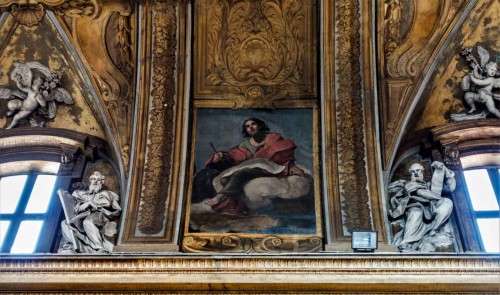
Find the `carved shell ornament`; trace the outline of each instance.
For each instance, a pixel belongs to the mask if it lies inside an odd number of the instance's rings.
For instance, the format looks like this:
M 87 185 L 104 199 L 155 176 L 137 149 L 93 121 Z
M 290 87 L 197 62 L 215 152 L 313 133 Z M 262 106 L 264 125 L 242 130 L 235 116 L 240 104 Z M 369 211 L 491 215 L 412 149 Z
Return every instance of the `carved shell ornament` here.
M 16 83 L 17 89 L 0 88 L 0 102 L 3 100 L 8 100 L 7 105 L 8 110 L 6 116 L 12 116 L 12 121 L 5 129 L 9 129 L 16 127 L 21 120 L 27 119 L 30 123 L 32 127 L 42 127 L 45 123 L 44 121 L 38 122 L 34 115 L 47 119 L 51 119 L 55 118 L 57 111 L 57 103 L 73 104 L 74 100 L 67 90 L 60 86 L 60 77 L 57 73 L 52 71 L 47 67 L 37 62 L 30 62 L 24 63 L 18 62 L 14 62 L 14 68 L 10 74 L 11 80 Z
M 10 13 L 19 23 L 30 27 L 38 24 L 44 17 L 46 8 L 52 8 L 57 14 L 71 16 L 90 16 L 96 13 L 97 9 L 97 0 L 26 0 L 22 1 L 6 0 L 0 0 L 0 8 L 10 8 Z
M 33 26 L 39 23 L 42 19 L 45 13 L 44 8 L 42 4 L 38 3 L 39 4 L 32 5 L 22 6 L 15 4 L 11 6 L 11 12 L 12 16 L 22 24 L 29 26 Z

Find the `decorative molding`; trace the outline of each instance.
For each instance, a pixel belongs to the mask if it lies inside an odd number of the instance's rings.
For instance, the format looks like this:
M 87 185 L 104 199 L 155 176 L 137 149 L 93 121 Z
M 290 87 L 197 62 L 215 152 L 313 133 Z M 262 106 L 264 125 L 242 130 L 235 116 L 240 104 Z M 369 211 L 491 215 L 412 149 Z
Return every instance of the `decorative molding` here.
M 184 250 L 190 252 L 215 252 L 219 253 L 223 252 L 240 253 L 266 253 L 289 252 L 301 252 L 299 253 L 316 252 L 322 250 L 323 245 L 322 238 L 313 236 L 306 238 L 286 238 L 274 236 L 270 236 L 262 238 L 247 238 L 234 235 L 227 235 L 225 236 L 220 235 L 216 236 L 188 236 L 183 239 L 182 245 Z
M 171 174 L 173 169 L 172 160 L 175 117 L 174 107 L 176 103 L 175 97 L 176 89 L 175 76 L 176 66 L 176 55 L 177 45 L 176 41 L 177 31 L 177 16 L 176 11 L 177 1 L 164 1 L 155 2 L 155 10 L 153 39 L 153 69 L 151 97 L 152 101 L 149 113 L 150 125 L 148 129 L 148 141 L 144 177 L 143 189 L 141 195 L 141 204 L 139 210 L 139 216 L 138 229 L 145 234 L 156 234 L 162 231 L 165 222 L 166 208 L 166 203 L 171 182 Z
M 482 294 L 498 292 L 498 278 L 500 274 L 500 257 L 496 255 L 443 255 L 427 256 L 423 255 L 403 257 L 399 255 L 347 255 L 310 254 L 313 256 L 241 256 L 233 255 L 204 257 L 200 255 L 163 257 L 140 256 L 127 257 L 121 256 L 81 256 L 77 258 L 57 257 L 3 257 L 0 261 L 0 288 L 5 292 L 50 292 L 51 294 L 84 290 L 95 292 L 122 292 L 126 294 L 141 291 L 153 292 L 170 291 L 183 291 L 192 293 L 219 292 L 251 292 L 262 294 L 262 291 L 281 294 L 297 292 L 325 292 L 362 293 L 373 292 L 406 293 L 410 292 L 471 293 Z
M 303 0 L 283 0 L 279 1 L 261 0 L 247 0 L 231 2 L 208 0 L 196 1 L 195 16 L 195 71 L 196 75 L 194 94 L 195 99 L 220 97 L 234 101 L 234 108 L 265 107 L 273 106 L 273 100 L 285 98 L 316 98 L 317 94 L 316 61 L 316 35 L 317 31 L 315 1 Z
M 132 57 L 133 59 L 133 49 L 131 41 L 132 37 L 131 34 L 132 30 L 130 22 L 130 15 L 119 14 L 117 17 L 116 23 L 114 26 L 114 30 L 116 33 L 114 43 L 115 43 L 115 47 L 119 51 L 114 55 L 118 55 L 116 65 L 127 78 L 131 79 L 133 75 L 133 69 L 134 67 Z
M 79 258 L 60 256 L 48 257 L 44 255 L 30 257 L 3 255 L 0 260 L 0 281 L 4 274 L 50 273 L 65 274 L 101 274 L 105 273 L 114 274 L 166 274 L 171 272 L 184 273 L 217 273 L 224 269 L 227 273 L 247 272 L 264 273 L 334 273 L 338 274 L 357 273 L 364 271 L 364 275 L 371 272 L 383 274 L 409 273 L 420 274 L 445 274 L 452 275 L 469 274 L 500 275 L 500 256 L 494 254 L 472 255 L 461 254 L 439 255 L 412 255 L 403 256 L 399 254 L 341 255 L 327 254 L 293 255 L 285 257 L 278 257 L 271 255 L 248 256 L 234 255 L 227 255 L 216 257 L 193 254 L 189 257 L 176 255 L 169 257 L 155 257 L 138 255 L 133 257 L 123 257 L 120 253 L 116 255 L 80 255 Z
M 359 33 L 360 25 L 359 2 L 354 0 L 336 1 L 336 17 L 337 46 L 336 75 L 338 82 L 336 97 L 336 108 L 337 126 L 343 126 L 337 130 L 339 180 L 340 192 L 342 201 L 343 223 L 346 230 L 351 231 L 355 229 L 372 229 L 367 184 L 365 156 L 363 105 L 361 67 L 359 57 L 361 53 L 360 44 L 361 37 Z
M 10 8 L 10 13 L 18 22 L 22 24 L 30 27 L 35 25 L 39 23 L 43 18 L 45 14 L 44 8 L 42 4 L 39 3 L 35 5 L 24 5 L 22 6 L 18 4 L 13 4 Z

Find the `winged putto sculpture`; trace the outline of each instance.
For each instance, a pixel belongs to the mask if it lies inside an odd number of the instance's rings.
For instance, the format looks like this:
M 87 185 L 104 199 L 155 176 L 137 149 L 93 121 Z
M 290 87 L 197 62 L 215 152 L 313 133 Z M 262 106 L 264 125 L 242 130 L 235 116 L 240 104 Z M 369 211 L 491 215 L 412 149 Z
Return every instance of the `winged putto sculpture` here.
M 500 88 L 500 74 L 497 63 L 490 60 L 490 53 L 481 46 L 477 46 L 477 53 L 479 57 L 479 63 L 472 53 L 472 48 L 463 48 L 461 53 L 466 59 L 472 69 L 472 71 L 462 78 L 461 87 L 465 92 L 464 99 L 469 109 L 467 113 L 452 114 L 450 118 L 454 121 L 459 121 L 479 119 L 488 117 L 490 114 L 500 119 L 500 112 L 495 105 L 495 100 L 500 100 L 500 93 L 495 93 L 494 88 Z M 476 104 L 483 105 L 481 112 L 476 112 Z
M 7 104 L 8 110 L 5 116 L 13 116 L 11 123 L 6 129 L 10 129 L 18 125 L 21 120 L 28 119 L 31 126 L 43 126 L 45 122 L 39 123 L 33 116 L 36 111 L 41 118 L 51 119 L 56 116 L 57 107 L 57 103 L 62 103 L 70 105 L 74 103 L 73 98 L 66 89 L 60 87 L 60 76 L 45 66 L 37 62 L 28 62 L 24 63 L 18 62 L 14 62 L 14 68 L 10 74 L 10 79 L 16 83 L 17 89 L 0 88 L 0 99 L 5 99 L 9 100 Z

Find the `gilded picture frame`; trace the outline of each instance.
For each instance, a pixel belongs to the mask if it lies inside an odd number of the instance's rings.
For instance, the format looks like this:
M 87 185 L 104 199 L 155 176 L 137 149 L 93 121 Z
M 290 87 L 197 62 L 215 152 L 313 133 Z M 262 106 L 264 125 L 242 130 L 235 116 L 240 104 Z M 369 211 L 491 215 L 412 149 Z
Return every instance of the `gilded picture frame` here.
M 193 127 L 186 211 L 186 219 L 182 244 L 182 250 L 189 252 L 306 252 L 315 252 L 322 249 L 322 222 L 320 198 L 320 181 L 318 131 L 318 110 L 312 103 L 310 107 L 292 108 L 238 110 L 219 108 L 194 108 Z M 261 120 L 267 126 L 264 137 L 263 144 L 250 154 L 246 154 L 243 159 L 232 159 L 233 155 L 252 148 L 244 145 L 252 141 L 255 136 L 245 136 L 245 124 Z M 214 156 L 218 153 L 225 153 L 227 164 L 222 157 L 218 164 L 222 166 L 214 166 Z M 301 167 L 294 174 L 292 166 Z M 234 185 L 241 186 L 240 190 L 234 190 Z M 268 164 L 278 166 L 269 168 Z

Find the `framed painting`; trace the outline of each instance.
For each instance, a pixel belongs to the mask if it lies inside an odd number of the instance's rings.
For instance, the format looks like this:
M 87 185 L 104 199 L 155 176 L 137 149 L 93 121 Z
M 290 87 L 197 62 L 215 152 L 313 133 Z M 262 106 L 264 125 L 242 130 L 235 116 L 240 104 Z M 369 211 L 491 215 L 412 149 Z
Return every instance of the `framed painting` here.
M 195 108 L 194 113 L 189 185 L 185 227 L 182 245 L 184 251 L 193 252 L 314 252 L 322 249 L 322 234 L 319 181 L 318 140 L 318 113 L 316 107 L 299 108 L 251 109 Z

